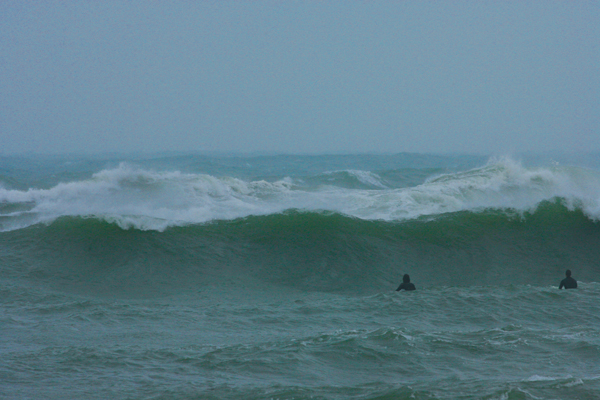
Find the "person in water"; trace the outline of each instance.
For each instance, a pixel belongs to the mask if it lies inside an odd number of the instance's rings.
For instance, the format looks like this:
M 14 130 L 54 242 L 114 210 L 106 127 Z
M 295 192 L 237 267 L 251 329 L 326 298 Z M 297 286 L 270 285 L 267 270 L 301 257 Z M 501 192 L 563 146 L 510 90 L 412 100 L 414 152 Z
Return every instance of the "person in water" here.
M 404 290 L 409 291 L 416 290 L 416 288 L 414 284 L 410 282 L 410 278 L 408 274 L 405 274 L 403 277 L 403 281 L 400 285 L 396 291 L 399 291 Z
M 570 289 L 577 288 L 577 281 L 573 278 L 571 276 L 571 272 L 570 270 L 566 270 L 566 278 L 561 281 L 559 287 L 559 289 L 565 288 L 566 289 Z

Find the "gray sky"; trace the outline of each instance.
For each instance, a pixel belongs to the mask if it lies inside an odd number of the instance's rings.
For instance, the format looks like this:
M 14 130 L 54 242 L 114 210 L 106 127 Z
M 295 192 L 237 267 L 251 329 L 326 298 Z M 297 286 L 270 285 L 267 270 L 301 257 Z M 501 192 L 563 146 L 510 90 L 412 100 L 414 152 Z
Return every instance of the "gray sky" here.
M 556 150 L 579 151 L 600 150 L 600 2 L 596 1 L 263 1 L 115 1 L 39 2 L 3 1 L 0 6 L 0 153 L 131 151 L 255 151 L 304 153 L 373 152 L 501 153 Z

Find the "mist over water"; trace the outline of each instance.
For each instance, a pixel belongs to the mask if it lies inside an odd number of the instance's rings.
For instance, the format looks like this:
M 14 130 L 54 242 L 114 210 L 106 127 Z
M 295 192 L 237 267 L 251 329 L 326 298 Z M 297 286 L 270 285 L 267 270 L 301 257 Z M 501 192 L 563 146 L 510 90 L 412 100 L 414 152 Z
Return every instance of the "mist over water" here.
M 567 163 L 554 160 L 401 154 L 393 156 L 168 156 L 105 158 L 3 158 L 0 163 L 0 375 L 6 383 L 0 390 L 5 398 L 191 398 L 369 399 L 373 398 L 474 399 L 596 398 L 600 393 L 600 310 L 597 302 L 600 249 L 600 170 L 592 163 Z M 568 267 L 579 282 L 579 290 L 559 291 L 556 287 Z M 404 273 L 409 273 L 418 291 L 394 292 Z

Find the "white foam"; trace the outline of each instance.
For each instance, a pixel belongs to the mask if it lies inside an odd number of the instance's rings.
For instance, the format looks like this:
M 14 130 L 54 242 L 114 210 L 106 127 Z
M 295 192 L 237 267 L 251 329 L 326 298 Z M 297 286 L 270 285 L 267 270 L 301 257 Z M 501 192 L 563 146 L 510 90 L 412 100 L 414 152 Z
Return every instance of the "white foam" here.
M 150 171 L 123 164 L 116 168 L 101 171 L 87 180 L 59 184 L 49 189 L 11 190 L 0 188 L 0 203 L 19 203 L 28 205 L 25 213 L 4 214 L 1 229 L 8 230 L 42 222 L 48 223 L 61 216 L 75 216 L 99 218 L 115 223 L 124 228 L 163 230 L 168 227 L 219 220 L 229 220 L 252 215 L 266 215 L 293 209 L 313 211 L 328 210 L 363 219 L 393 221 L 467 210 L 501 209 L 519 213 L 535 210 L 542 201 L 559 198 L 571 209 L 579 208 L 591 219 L 600 220 L 600 172 L 592 170 L 555 166 L 551 168 L 528 169 L 511 159 L 496 159 L 483 167 L 459 173 L 437 176 L 416 187 L 397 189 L 385 188 L 378 175 L 365 171 L 347 171 L 362 182 L 382 189 L 370 190 L 349 189 L 331 185 L 310 187 L 296 185 L 289 177 L 275 182 L 259 181 L 246 181 L 235 178 L 220 178 L 209 175 Z
M 558 377 L 553 377 L 537 375 L 533 375 L 523 381 L 528 382 L 536 382 L 553 381 L 562 379 L 564 378 Z

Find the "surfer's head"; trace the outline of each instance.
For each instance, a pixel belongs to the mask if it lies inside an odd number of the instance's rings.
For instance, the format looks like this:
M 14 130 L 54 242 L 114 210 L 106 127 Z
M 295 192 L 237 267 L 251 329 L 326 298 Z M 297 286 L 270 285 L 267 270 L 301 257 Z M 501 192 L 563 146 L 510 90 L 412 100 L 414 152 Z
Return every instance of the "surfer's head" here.
M 407 274 L 406 273 L 403 277 L 403 282 L 405 283 L 409 283 L 410 281 L 410 276 Z
M 565 271 L 567 272 L 565 273 L 567 277 L 570 277 L 571 276 L 571 272 L 569 269 Z

